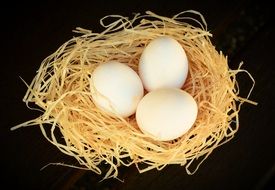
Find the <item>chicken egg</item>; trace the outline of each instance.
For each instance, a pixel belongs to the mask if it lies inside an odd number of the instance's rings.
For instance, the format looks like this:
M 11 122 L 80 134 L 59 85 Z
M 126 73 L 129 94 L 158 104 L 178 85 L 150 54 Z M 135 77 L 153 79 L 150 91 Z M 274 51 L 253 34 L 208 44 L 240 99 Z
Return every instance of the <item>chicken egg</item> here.
M 106 112 L 111 115 L 116 113 L 122 117 L 127 117 L 135 113 L 138 104 L 142 97 L 144 93 L 144 89 L 141 80 L 136 72 L 131 68 L 125 64 L 115 61 L 111 61 L 106 63 L 100 64 L 93 72 L 90 81 L 90 87 L 93 100 L 96 106 L 100 109 Z
M 197 104 L 193 97 L 187 92 L 177 88 L 165 88 L 152 91 L 148 93 L 143 97 L 138 105 L 136 112 L 136 120 L 139 127 L 142 132 L 149 135 L 155 140 L 166 141 L 175 139 L 181 136 L 187 132 L 191 128 L 195 121 L 197 116 L 198 111 Z
M 172 87 L 177 88 L 181 88 L 185 81 L 188 73 L 188 60 L 185 52 L 180 43 L 174 39 L 168 36 L 161 36 L 151 41 L 144 49 L 141 55 L 139 63 L 139 75 L 143 83 L 144 87 L 147 91 L 151 91 L 160 88 Z

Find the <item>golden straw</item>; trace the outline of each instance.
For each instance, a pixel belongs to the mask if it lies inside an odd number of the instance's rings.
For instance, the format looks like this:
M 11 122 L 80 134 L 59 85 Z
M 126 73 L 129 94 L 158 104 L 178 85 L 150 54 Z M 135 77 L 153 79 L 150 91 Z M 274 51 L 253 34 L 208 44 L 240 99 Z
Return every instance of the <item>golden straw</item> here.
M 178 164 L 185 167 L 188 174 L 192 174 L 214 149 L 233 138 L 239 127 L 239 113 L 242 103 L 246 102 L 256 104 L 255 102 L 248 100 L 249 96 L 245 97 L 239 97 L 239 90 L 236 79 L 236 75 L 241 72 L 247 73 L 253 83 L 252 90 L 254 85 L 254 81 L 251 75 L 240 67 L 236 70 L 230 70 L 227 59 L 222 53 L 217 51 L 210 41 L 211 33 L 207 31 L 207 26 L 203 17 L 200 13 L 191 10 L 180 13 L 171 18 L 166 17 L 147 11 L 145 15 L 137 14 L 131 19 L 118 15 L 110 15 L 103 18 L 100 22 L 105 29 L 102 33 L 95 33 L 86 29 L 78 28 L 74 31 L 79 35 L 66 42 L 55 52 L 46 58 L 42 63 L 28 89 L 23 99 L 26 104 L 34 103 L 42 109 L 42 115 L 37 118 L 16 126 L 12 130 L 25 126 L 38 125 L 46 139 L 66 154 L 75 157 L 82 168 L 101 174 L 100 163 L 109 163 L 109 169 L 103 178 L 118 177 L 118 167 L 122 165 L 129 166 L 134 164 L 140 173 L 153 169 L 160 170 L 169 164 Z M 141 132 L 138 127 L 134 116 L 124 119 L 120 117 L 107 115 L 96 107 L 91 97 L 89 80 L 94 69 L 100 64 L 110 60 L 116 60 L 126 64 L 137 71 L 140 56 L 144 48 L 152 39 L 164 35 L 170 36 L 178 41 L 185 50 L 189 60 L 189 74 L 183 89 L 191 94 L 195 99 L 199 108 L 197 120 L 191 129 L 183 136 L 175 140 L 167 142 L 153 140 Z M 55 135 L 58 129 L 62 134 L 63 139 L 57 139 Z M 189 166 L 198 159 L 194 170 L 190 171 Z M 50 128 L 50 132 L 46 132 L 46 128 Z M 106 24 L 109 19 L 114 21 Z M 190 22 L 198 26 L 187 24 Z

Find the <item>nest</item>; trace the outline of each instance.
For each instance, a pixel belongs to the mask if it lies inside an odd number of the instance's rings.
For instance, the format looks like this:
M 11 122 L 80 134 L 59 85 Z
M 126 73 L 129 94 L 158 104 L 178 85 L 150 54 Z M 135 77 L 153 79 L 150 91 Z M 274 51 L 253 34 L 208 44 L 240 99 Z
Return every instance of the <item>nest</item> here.
M 117 15 L 109 15 L 99 21 L 105 29 L 102 33 L 97 33 L 81 28 L 76 29 L 77 36 L 64 43 L 56 52 L 44 59 L 28 89 L 23 100 L 26 104 L 35 103 L 42 112 L 41 116 L 14 127 L 14 129 L 24 126 L 39 125 L 44 137 L 65 154 L 75 157 L 80 165 L 75 167 L 91 170 L 99 174 L 103 173 L 100 163 L 108 164 L 108 168 L 104 173 L 105 178 L 118 177 L 118 167 L 122 165 L 128 166 L 135 165 L 139 172 L 145 172 L 152 169 L 160 170 L 169 164 L 178 164 L 185 167 L 188 174 L 193 174 L 214 149 L 233 138 L 239 127 L 238 113 L 243 102 L 254 103 L 248 100 L 249 93 L 247 97 L 243 98 L 239 96 L 239 90 L 236 79 L 236 75 L 241 72 L 247 73 L 254 82 L 249 72 L 240 68 L 233 70 L 229 69 L 227 59 L 222 52 L 218 52 L 210 41 L 211 34 L 207 29 L 206 23 L 202 15 L 195 11 L 184 11 L 171 18 L 158 15 L 148 11 L 145 15 L 135 14 L 132 19 Z M 195 123 L 189 131 L 181 137 L 171 141 L 160 141 L 154 140 L 141 132 L 138 127 L 134 115 L 127 118 L 122 118 L 118 116 L 109 116 L 96 107 L 91 96 L 89 80 L 94 69 L 100 64 L 111 60 L 115 60 L 128 65 L 137 71 L 140 56 L 146 45 L 155 38 L 164 35 L 169 36 L 177 40 L 185 50 L 189 61 L 189 74 L 182 89 L 190 93 L 198 104 L 198 115 Z M 190 167 L 193 162 L 196 166 L 190 171 Z M 55 137 L 61 132 L 62 138 Z M 107 25 L 106 20 L 112 20 Z M 49 133 L 46 128 L 50 128 Z

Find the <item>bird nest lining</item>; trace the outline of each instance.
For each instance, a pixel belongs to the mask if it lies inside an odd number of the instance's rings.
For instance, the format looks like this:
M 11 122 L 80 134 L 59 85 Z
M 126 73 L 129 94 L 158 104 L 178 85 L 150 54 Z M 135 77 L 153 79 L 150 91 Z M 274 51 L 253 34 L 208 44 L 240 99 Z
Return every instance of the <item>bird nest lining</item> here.
M 39 117 L 21 124 L 11 129 L 38 124 L 44 136 L 62 152 L 77 159 L 81 168 L 91 170 L 99 174 L 103 173 L 99 163 L 106 163 L 110 166 L 104 174 L 105 178 L 118 177 L 118 167 L 122 165 L 128 166 L 135 165 L 139 172 L 145 172 L 155 168 L 160 170 L 169 164 L 178 164 L 185 167 L 188 174 L 195 172 L 202 161 L 216 148 L 233 138 L 239 127 L 238 113 L 243 102 L 255 103 L 247 99 L 250 93 L 245 98 L 239 97 L 239 90 L 236 79 L 236 75 L 241 72 L 247 73 L 254 84 L 254 80 L 248 72 L 240 67 L 235 70 L 229 69 L 227 59 L 222 52 L 218 52 L 210 41 L 211 34 L 207 29 L 206 23 L 202 15 L 195 11 L 187 11 L 179 13 L 171 18 L 158 15 L 148 11 L 145 15 L 135 14 L 132 19 L 117 15 L 108 15 L 99 21 L 105 29 L 102 33 L 97 33 L 81 28 L 76 29 L 77 36 L 64 43 L 59 49 L 42 61 L 35 77 L 28 88 L 23 100 L 26 104 L 33 103 L 39 106 L 43 114 Z M 171 141 L 158 141 L 150 138 L 139 130 L 134 115 L 127 118 L 122 118 L 118 116 L 111 116 L 98 109 L 93 102 L 90 90 L 90 78 L 93 71 L 99 64 L 112 60 L 127 64 L 137 72 L 140 55 L 145 47 L 151 40 L 164 35 L 169 36 L 177 40 L 183 47 L 187 55 L 189 63 L 189 73 L 186 81 L 182 89 L 190 93 L 196 101 L 198 106 L 198 115 L 195 123 L 189 131 L 181 137 Z M 200 161 L 191 172 L 189 168 L 192 163 L 200 157 Z M 62 139 L 56 137 L 56 131 L 61 131 Z M 107 25 L 106 19 L 115 19 Z M 50 133 L 46 132 L 46 128 L 50 128 Z

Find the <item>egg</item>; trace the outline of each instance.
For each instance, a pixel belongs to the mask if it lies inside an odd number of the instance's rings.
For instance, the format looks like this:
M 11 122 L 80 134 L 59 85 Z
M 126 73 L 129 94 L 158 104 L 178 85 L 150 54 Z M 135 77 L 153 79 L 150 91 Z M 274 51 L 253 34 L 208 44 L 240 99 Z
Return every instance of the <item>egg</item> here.
M 141 80 L 136 72 L 131 68 L 125 64 L 115 61 L 111 61 L 106 63 L 100 64 L 92 73 L 90 80 L 90 85 L 92 97 L 95 104 L 98 108 L 104 111 L 108 114 L 112 115 L 117 114 L 122 117 L 127 117 L 135 113 L 138 104 L 144 94 L 144 89 Z
M 156 89 L 169 87 L 172 88 L 181 88 L 185 81 L 187 77 L 188 71 L 188 60 L 185 51 L 182 47 L 180 43 L 174 39 L 168 36 L 163 36 L 155 39 L 150 42 L 144 49 L 141 55 L 139 62 L 139 75 L 143 83 L 145 89 L 148 91 L 156 90 Z
M 187 92 L 177 88 L 164 88 L 152 91 L 146 94 L 142 99 L 138 105 L 136 112 L 136 120 L 139 127 L 142 132 L 152 137 L 153 139 L 163 141 L 167 141 L 175 139 L 185 134 L 193 125 L 197 117 L 198 109 L 197 104 L 193 97 Z

